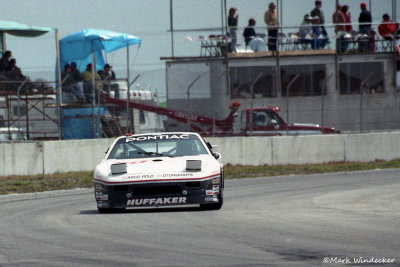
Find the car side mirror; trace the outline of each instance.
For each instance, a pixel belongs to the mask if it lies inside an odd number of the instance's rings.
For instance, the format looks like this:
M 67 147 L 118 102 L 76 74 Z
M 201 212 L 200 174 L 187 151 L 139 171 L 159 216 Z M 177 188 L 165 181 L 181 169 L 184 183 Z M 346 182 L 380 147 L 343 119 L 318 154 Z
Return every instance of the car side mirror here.
M 206 143 L 208 148 L 211 150 L 212 150 L 212 146 L 211 143 L 208 142 Z
M 106 148 L 108 149 L 105 151 L 105 154 L 107 154 L 110 148 Z
M 217 152 L 213 152 L 212 154 L 215 158 L 216 159 L 220 159 L 221 158 L 221 154 Z

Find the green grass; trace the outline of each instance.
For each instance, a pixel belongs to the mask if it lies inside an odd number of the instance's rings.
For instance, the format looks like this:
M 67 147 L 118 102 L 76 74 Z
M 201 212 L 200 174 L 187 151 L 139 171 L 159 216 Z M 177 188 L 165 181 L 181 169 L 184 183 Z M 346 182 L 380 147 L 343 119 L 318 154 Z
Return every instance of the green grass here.
M 378 161 L 366 163 L 354 162 L 338 162 L 322 164 L 286 165 L 279 165 L 267 166 L 269 165 L 258 166 L 226 165 L 224 169 L 225 171 L 225 178 L 229 179 L 234 178 L 256 177 L 271 176 L 290 175 L 313 174 L 321 173 L 344 172 L 379 169 L 396 168 L 400 168 L 400 159 L 389 161 Z
M 0 194 L 17 193 L 39 192 L 44 191 L 67 189 L 78 188 L 88 188 L 93 186 L 93 172 L 89 171 L 85 172 L 80 172 L 58 173 L 51 175 L 20 176 L 0 176 Z
M 379 169 L 396 168 L 400 168 L 400 159 L 389 161 L 377 161 L 368 163 L 350 162 L 339 162 L 323 164 L 287 165 L 277 165 L 271 166 L 267 165 L 259 166 L 225 165 L 224 170 L 226 180 L 227 179 L 275 176 L 280 176 L 323 173 L 344 172 Z M 0 176 L 0 194 L 37 192 L 77 188 L 91 188 L 93 185 L 93 172 L 88 171 L 84 172 L 80 172 L 58 173 L 50 175 L 20 176 Z

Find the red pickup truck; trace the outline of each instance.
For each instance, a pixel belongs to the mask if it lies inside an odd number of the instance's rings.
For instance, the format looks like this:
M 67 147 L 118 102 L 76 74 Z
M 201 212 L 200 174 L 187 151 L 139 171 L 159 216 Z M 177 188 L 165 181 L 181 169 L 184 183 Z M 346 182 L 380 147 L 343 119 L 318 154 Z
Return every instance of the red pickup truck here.
M 279 114 L 280 109 L 276 107 L 269 106 L 267 107 L 247 108 L 243 111 L 241 116 L 242 128 L 242 133 L 247 136 L 252 135 L 258 136 L 261 135 L 269 135 L 273 136 L 278 135 L 300 135 L 323 134 L 337 134 L 341 132 L 334 128 L 326 127 L 322 127 L 317 124 L 300 123 L 288 124 L 285 121 Z

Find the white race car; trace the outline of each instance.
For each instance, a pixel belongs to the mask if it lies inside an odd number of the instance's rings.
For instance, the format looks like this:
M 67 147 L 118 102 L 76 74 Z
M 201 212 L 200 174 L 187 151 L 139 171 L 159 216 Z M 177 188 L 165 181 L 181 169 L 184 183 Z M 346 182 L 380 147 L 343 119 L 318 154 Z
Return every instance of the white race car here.
M 117 209 L 148 207 L 177 206 L 199 204 L 201 208 L 217 210 L 221 208 L 223 203 L 223 190 L 224 186 L 223 167 L 220 154 L 212 151 L 212 146 L 204 141 L 201 136 L 196 133 L 183 132 L 145 134 L 135 135 L 129 134 L 117 138 L 106 152 L 106 156 L 100 164 L 96 166 L 94 173 L 94 187 L 97 206 L 100 213 L 111 211 Z

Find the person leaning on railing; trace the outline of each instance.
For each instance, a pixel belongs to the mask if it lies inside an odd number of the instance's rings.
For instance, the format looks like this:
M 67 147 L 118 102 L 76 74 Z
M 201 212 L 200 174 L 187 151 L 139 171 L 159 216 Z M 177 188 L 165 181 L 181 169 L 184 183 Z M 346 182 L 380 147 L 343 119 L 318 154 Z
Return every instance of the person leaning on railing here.
M 299 42 L 305 44 L 312 44 L 313 40 L 312 35 L 313 35 L 313 31 L 311 21 L 312 21 L 310 16 L 307 13 L 304 17 L 304 19 L 300 27 L 298 35 L 299 39 Z
M 390 19 L 390 17 L 388 14 L 384 14 L 383 17 L 382 23 L 378 26 L 378 31 L 382 38 L 386 40 L 392 40 L 399 39 L 400 37 L 400 32 L 399 23 L 396 22 Z
M 254 52 L 262 52 L 266 51 L 266 46 L 264 41 L 255 31 L 254 26 L 256 25 L 256 21 L 254 18 L 250 18 L 248 22 L 248 26 L 244 29 L 243 35 L 245 40 L 246 48 L 249 46 Z
M 9 80 L 10 81 L 15 81 L 15 83 L 10 83 L 10 89 L 13 91 L 17 91 L 18 89 L 29 90 L 33 89 L 33 85 L 26 76 L 23 75 L 21 70 L 16 64 L 16 60 L 15 58 L 11 58 L 9 62 L 9 66 L 5 69 L 4 74 Z M 24 80 L 26 82 L 25 83 L 22 89 L 20 87 Z
M 65 102 L 67 103 L 71 103 L 76 102 L 83 103 L 86 101 L 85 100 L 82 88 L 77 85 L 77 82 L 74 77 L 72 71 L 70 64 L 66 64 L 62 73 L 61 72 L 62 83 L 62 87 L 63 91 L 67 94 Z
M 326 45 L 328 41 L 328 39 L 324 36 L 322 27 L 321 27 L 319 18 L 320 17 L 316 16 L 312 18 L 312 27 L 313 33 L 312 49 L 323 49 Z
M 114 71 L 112 70 L 112 66 L 108 65 L 110 64 L 105 64 L 103 70 L 99 70 L 98 73 L 100 76 L 104 86 L 103 87 L 104 91 L 108 94 L 110 94 L 110 91 L 114 91 L 114 96 L 115 98 L 119 98 L 119 85 L 116 83 L 112 83 L 110 82 L 116 80 L 116 76 Z
M 336 32 L 338 38 L 337 41 L 338 46 L 337 44 L 338 51 L 342 52 L 346 52 L 347 51 L 348 43 L 345 39 L 346 31 L 346 27 L 345 25 L 346 21 L 345 16 L 342 11 L 342 7 L 339 3 L 336 10 L 333 14 L 332 17 L 332 23 L 337 24 L 335 27 L 335 34 Z
M 10 60 L 12 56 L 12 52 L 10 51 L 5 51 L 1 59 L 0 60 L 0 71 L 4 71 L 8 69 L 10 65 Z

